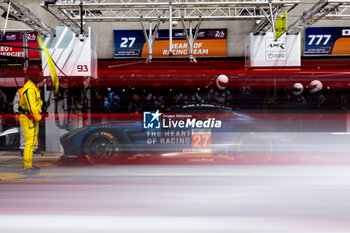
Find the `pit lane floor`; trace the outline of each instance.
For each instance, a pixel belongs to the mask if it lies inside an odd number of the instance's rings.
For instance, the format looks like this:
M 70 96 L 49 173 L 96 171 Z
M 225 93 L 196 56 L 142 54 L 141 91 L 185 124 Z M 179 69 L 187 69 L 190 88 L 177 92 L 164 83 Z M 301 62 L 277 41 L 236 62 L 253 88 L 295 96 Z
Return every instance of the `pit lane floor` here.
M 15 181 L 27 177 L 23 173 L 23 157 L 21 157 L 19 151 L 0 151 L 0 182 L 8 181 L 6 182 Z M 62 166 L 62 162 L 60 158 L 63 154 L 61 153 L 44 152 L 43 155 L 33 155 L 33 165 L 40 167 L 42 171 L 44 171 L 57 166 Z
M 350 232 L 350 165 L 344 165 L 273 166 L 189 165 L 164 166 L 148 165 L 127 166 L 123 165 L 99 167 L 85 166 L 67 166 L 59 162 L 51 163 L 60 157 L 46 155 L 42 157 L 35 157 L 35 163 L 43 167 L 38 175 L 6 178 L 0 182 L 0 232 L 7 233 L 87 232 L 133 232 L 137 233 L 222 232 L 252 233 L 269 232 Z M 2 160 L 1 173 L 16 174 L 21 167 L 21 158 L 8 158 L 12 160 Z M 12 165 L 5 165 L 5 161 Z

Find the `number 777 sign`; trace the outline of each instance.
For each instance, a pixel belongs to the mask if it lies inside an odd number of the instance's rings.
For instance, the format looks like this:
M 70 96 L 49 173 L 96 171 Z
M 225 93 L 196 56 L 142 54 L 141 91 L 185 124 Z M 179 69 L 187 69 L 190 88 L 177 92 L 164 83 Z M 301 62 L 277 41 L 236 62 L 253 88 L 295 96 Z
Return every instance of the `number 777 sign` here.
M 350 27 L 347 28 L 343 27 L 311 27 L 306 29 L 305 34 L 305 43 L 304 56 L 315 56 L 336 55 L 350 55 Z

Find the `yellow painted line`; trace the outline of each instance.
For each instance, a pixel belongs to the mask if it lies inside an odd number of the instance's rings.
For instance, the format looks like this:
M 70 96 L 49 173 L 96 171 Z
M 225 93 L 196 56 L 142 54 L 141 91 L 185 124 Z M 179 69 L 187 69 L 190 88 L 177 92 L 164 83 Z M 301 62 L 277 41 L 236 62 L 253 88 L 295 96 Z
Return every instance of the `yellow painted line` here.
M 67 179 L 69 179 L 70 177 L 85 176 L 89 174 L 80 174 L 60 173 L 53 173 L 39 172 L 38 174 L 32 175 L 26 175 L 22 174 L 23 170 L 21 170 L 17 173 L 0 173 L 0 183 L 5 181 L 6 182 L 45 182 L 49 181 L 51 182 L 56 181 L 58 182 Z M 58 176 L 60 177 L 60 179 L 53 179 Z M 28 178 L 28 177 L 32 177 L 33 178 Z M 36 179 L 34 178 L 37 177 Z
M 106 166 L 109 164 L 107 162 L 103 163 L 97 163 L 92 160 L 94 159 L 91 159 L 89 155 L 86 155 L 86 157 L 90 163 L 91 165 L 96 166 Z
M 55 159 L 55 160 L 44 164 L 44 165 L 41 166 L 41 169 L 43 167 L 47 167 L 52 165 L 58 162 L 59 160 L 60 159 Z
M 8 160 L 10 159 L 23 160 L 23 157 L 15 156 L 2 156 L 1 155 L 0 160 Z M 38 157 L 34 156 L 33 159 L 34 161 L 34 159 L 37 160 L 42 160 L 46 159 L 57 158 L 57 156 L 42 156 Z
M 0 173 L 0 177 L 1 181 L 7 181 L 16 179 L 20 178 L 25 177 L 23 174 L 17 173 Z

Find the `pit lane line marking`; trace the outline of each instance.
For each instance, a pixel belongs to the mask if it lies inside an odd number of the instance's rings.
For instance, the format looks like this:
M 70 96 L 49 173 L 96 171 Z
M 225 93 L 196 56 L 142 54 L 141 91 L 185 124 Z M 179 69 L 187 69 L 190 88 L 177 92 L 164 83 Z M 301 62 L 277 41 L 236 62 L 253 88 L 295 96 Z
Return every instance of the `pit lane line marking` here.
M 102 175 L 94 174 L 95 177 L 189 177 L 187 176 L 194 177 L 328 177 L 330 176 L 325 175 L 321 175 L 303 174 L 299 175 L 295 174 L 286 175 L 288 174 L 275 174 L 277 175 L 269 174 L 265 175 L 257 174 L 130 174 L 124 173 L 126 174 L 108 174 Z M 7 176 L 12 177 L 36 177 L 55 178 L 59 177 L 65 179 L 72 177 L 80 177 L 91 176 L 90 173 L 79 174 L 75 173 L 48 173 L 39 173 L 36 175 L 25 175 L 17 173 L 0 173 L 0 179 Z M 336 177 L 337 177 L 342 175 L 334 175 L 330 177 Z
M 51 182 L 56 181 L 58 182 L 64 180 L 71 179 L 72 177 L 76 177 L 78 176 L 73 174 L 57 173 L 46 173 L 46 172 L 35 174 L 37 175 L 25 175 L 21 172 L 17 173 L 0 173 L 0 183 L 3 182 L 18 182 L 29 181 L 42 182 L 49 181 Z
M 340 174 L 333 174 L 329 175 L 312 173 L 306 174 L 305 173 L 299 174 L 294 173 L 290 174 L 279 174 L 253 173 L 226 173 L 221 174 L 203 173 L 169 173 L 165 172 L 149 173 L 126 173 L 115 171 L 110 171 L 109 169 L 103 174 L 94 173 L 94 177 L 116 177 L 114 178 L 123 177 L 345 177 L 349 177 L 350 175 L 348 171 L 345 175 L 342 171 Z M 29 176 L 16 172 L 0 173 L 0 182 L 3 181 L 58 181 L 67 180 L 75 178 L 83 178 L 87 176 L 91 176 L 91 171 L 82 171 L 78 169 L 77 170 L 66 172 L 63 170 L 56 172 L 52 170 L 48 171 L 43 171 L 38 174 Z
M 25 180 L 26 181 L 53 181 L 49 179 L 51 178 L 55 178 L 57 175 L 61 177 L 61 178 L 68 175 L 67 174 L 57 173 L 49 174 L 51 173 L 43 173 L 35 175 L 25 175 L 20 173 L 22 172 L 16 173 L 10 172 L 8 173 L 0 173 L 0 182 L 3 181 L 21 181 Z M 44 164 L 39 168 L 43 168 L 48 167 L 58 162 L 59 160 L 59 158 L 58 158 L 53 161 Z
M 0 160 L 10 159 L 14 158 L 19 159 L 23 159 L 23 157 L 21 157 L 18 155 L 12 155 L 8 156 L 0 156 Z M 33 158 L 38 159 L 44 159 L 53 158 L 57 158 L 60 156 L 41 156 L 37 155 L 39 156 L 33 156 Z
M 59 160 L 59 158 L 58 158 L 53 161 L 46 163 L 39 167 L 41 168 L 48 167 L 58 162 Z
M 0 173 L 0 182 L 5 181 L 14 181 L 19 178 L 21 178 L 25 175 L 22 174 L 16 173 Z

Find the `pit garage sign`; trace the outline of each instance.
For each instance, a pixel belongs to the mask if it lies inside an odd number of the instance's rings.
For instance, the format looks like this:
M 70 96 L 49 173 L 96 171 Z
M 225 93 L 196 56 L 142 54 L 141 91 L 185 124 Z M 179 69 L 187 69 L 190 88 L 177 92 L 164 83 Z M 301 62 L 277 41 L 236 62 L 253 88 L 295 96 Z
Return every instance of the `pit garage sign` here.
M 305 45 L 304 56 L 318 56 L 339 55 L 350 55 L 350 27 L 344 28 L 346 27 L 312 27 L 306 29 L 305 34 Z
M 23 38 L 26 34 L 28 43 L 28 47 L 33 47 L 38 48 L 38 43 L 36 37 L 37 33 L 32 31 L 17 31 L 15 32 L 5 32 L 7 33 L 1 35 L 0 38 L 0 55 L 4 56 L 17 57 L 24 57 L 24 52 L 22 48 L 7 47 L 3 45 L 24 46 L 23 42 Z M 29 59 L 39 59 L 39 51 L 37 50 L 28 50 L 28 55 Z
M 115 58 L 136 57 L 148 57 L 148 47 L 142 30 L 114 30 L 115 52 Z M 200 29 L 194 47 L 194 56 L 198 57 L 205 56 L 226 56 L 226 49 L 227 29 Z M 156 36 L 156 39 L 153 46 L 153 51 L 152 53 L 153 57 L 168 57 L 169 49 L 169 30 L 159 30 Z M 188 48 L 188 44 L 185 36 L 185 32 L 181 29 L 177 30 L 173 30 L 173 52 L 175 57 L 185 57 L 189 55 Z

